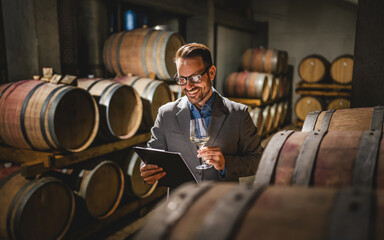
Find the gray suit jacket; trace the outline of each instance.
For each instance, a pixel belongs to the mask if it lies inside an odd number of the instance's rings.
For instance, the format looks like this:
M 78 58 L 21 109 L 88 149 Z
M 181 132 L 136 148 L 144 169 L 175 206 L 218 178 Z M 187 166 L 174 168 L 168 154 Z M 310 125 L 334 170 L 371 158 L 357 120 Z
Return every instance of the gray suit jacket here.
M 168 103 L 159 108 L 158 116 L 152 129 L 151 130 L 152 134 L 151 139 L 147 142 L 148 147 L 166 150 L 176 152 L 180 152 L 194 174 L 199 181 L 208 180 L 221 180 L 238 181 L 239 177 L 254 175 L 256 171 L 263 150 L 260 144 L 260 137 L 245 105 L 231 101 L 217 93 L 214 102 L 208 132 L 211 138 L 206 145 L 211 146 L 220 147 L 224 155 L 226 168 L 226 177 L 222 179 L 219 172 L 213 167 L 207 170 L 197 170 L 195 167 L 201 163 L 197 155 L 197 146 L 189 140 L 189 124 L 191 117 L 190 110 L 187 103 L 189 99 L 185 96 L 173 102 Z

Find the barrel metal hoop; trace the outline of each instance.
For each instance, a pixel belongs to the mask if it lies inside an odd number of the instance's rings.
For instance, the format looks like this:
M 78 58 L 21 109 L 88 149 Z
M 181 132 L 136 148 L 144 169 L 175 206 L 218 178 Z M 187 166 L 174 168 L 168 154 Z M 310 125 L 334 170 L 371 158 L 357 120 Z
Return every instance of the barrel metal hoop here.
M 114 72 L 114 70 L 112 60 L 112 47 L 113 43 L 115 40 L 118 34 L 114 35 L 110 38 L 112 38 L 109 46 L 108 56 L 108 60 L 110 68 L 110 71 L 113 72 Z
M 314 130 L 315 126 L 317 120 L 319 115 L 320 115 L 321 111 L 315 111 L 308 113 L 308 114 L 303 124 L 302 131 L 303 132 L 309 132 Z
M 292 178 L 292 185 L 301 186 L 309 186 L 312 176 L 318 151 L 322 140 L 325 135 L 326 135 L 327 131 L 322 131 L 318 130 L 320 131 L 315 131 L 309 132 L 304 141 L 300 149 L 298 156 L 296 160 L 295 166 Z
M 371 230 L 372 218 L 373 220 L 374 194 L 371 188 L 358 188 L 348 188 L 340 190 L 335 198 L 330 217 L 328 223 L 329 223 L 325 239 L 329 240 L 350 239 L 372 239 Z
M 256 186 L 248 185 L 241 185 L 236 187 L 235 187 L 226 195 L 218 200 L 218 201 L 213 208 L 207 215 L 203 221 L 202 227 L 197 234 L 195 239 L 235 239 L 236 232 L 239 228 L 239 225 L 245 217 L 248 209 L 252 206 L 257 199 L 263 192 L 266 188 L 266 185 L 260 185 Z
M 378 154 L 380 146 L 380 142 L 382 137 L 382 132 L 377 130 L 365 130 L 359 140 L 359 145 L 356 156 L 354 166 L 351 182 L 352 186 L 361 186 L 372 187 L 373 185 Z
M 27 134 L 25 124 L 25 115 L 26 109 L 28 105 L 30 99 L 37 89 L 43 85 L 47 84 L 47 82 L 42 82 L 35 86 L 28 94 L 24 100 L 24 101 L 21 108 L 20 119 L 20 125 L 21 129 L 24 139 L 29 146 L 33 149 L 35 149 L 30 140 Z
M 146 98 L 147 99 L 152 103 L 153 101 L 153 97 L 154 93 L 159 85 L 163 82 L 159 81 L 156 81 L 151 87 L 148 94 L 146 92 L 148 91 L 149 83 L 146 87 L 143 93 L 143 94 Z
M 126 31 L 122 34 L 121 35 L 118 40 L 116 54 L 116 59 L 119 71 L 121 75 L 124 75 L 121 65 L 120 60 L 120 51 L 122 40 L 124 39 L 124 35 L 129 31 Z
M 117 83 L 113 83 L 108 86 L 108 87 L 104 89 L 101 95 L 99 102 L 99 104 L 103 104 L 101 105 L 105 106 L 105 117 L 106 119 L 105 124 L 109 134 L 110 134 L 110 137 L 112 137 L 116 139 L 118 139 L 111 127 L 109 119 L 109 108 L 110 104 L 104 104 L 110 102 L 113 95 L 120 87 L 121 89 L 121 85 Z M 113 86 L 114 86 L 111 90 L 107 95 L 103 101 L 103 97 L 106 93 L 108 89 L 112 87 Z
M 65 85 L 63 85 L 56 88 L 51 92 L 50 93 L 45 100 L 42 106 L 42 108 L 40 112 L 40 125 L 41 131 L 43 138 L 47 144 L 50 148 L 54 148 L 54 147 L 50 142 L 48 139 L 45 126 L 45 116 L 48 105 L 51 99 L 56 92 L 65 87 L 67 86 Z
M 267 49 L 263 49 L 264 51 L 262 57 L 261 64 L 262 62 L 262 68 L 261 72 L 266 72 L 266 70 L 265 63 L 266 65 L 265 60 L 267 52 Z
M 166 33 L 167 32 L 161 31 L 160 32 L 156 37 L 153 45 L 152 54 L 152 63 L 156 74 L 158 78 L 161 78 L 161 75 L 159 69 L 157 67 L 157 51 L 157 47 L 159 43 L 159 40 L 162 35 Z
M 1 98 L 6 91 L 6 90 L 10 88 L 13 84 L 18 83 L 19 82 L 14 82 L 10 83 L 7 87 L 4 88 L 2 92 L 0 92 L 0 100 Z M 1 137 L 0 135 L 0 142 L 4 142 Z
M 118 87 L 122 86 L 120 84 L 116 82 L 114 82 L 110 83 L 107 87 L 105 87 L 100 95 L 99 104 L 104 104 L 105 101 L 103 101 L 103 98 L 107 92 L 112 86 L 117 85 Z M 107 99 L 110 94 L 107 94 L 109 95 L 106 97 Z
M 154 92 L 157 88 L 162 82 L 157 80 L 154 80 L 152 81 L 146 85 L 143 91 L 142 96 L 146 99 L 150 101 L 152 103 L 153 98 L 153 94 Z M 149 93 L 146 92 L 150 91 L 149 92 Z
M 22 170 L 16 170 L 16 171 L 12 173 L 3 179 L 0 183 L 0 189 L 12 178 L 16 175 L 22 172 L 20 171 Z
M 144 39 L 142 50 L 142 64 L 145 75 L 148 76 L 149 74 L 149 73 L 146 61 L 146 47 L 150 37 L 155 30 L 153 29 L 151 29 L 147 34 Z
M 8 88 L 12 86 L 12 85 L 16 83 L 17 82 L 14 82 L 10 83 L 7 87 L 6 86 L 0 94 L 0 100 L 2 96 Z
M 327 111 L 326 111 L 321 123 L 320 130 L 323 131 L 328 131 L 328 130 L 330 123 L 332 117 L 334 112 L 336 111 L 335 109 L 331 109 Z
M 110 160 L 107 160 L 100 163 L 94 168 L 93 169 L 88 171 L 88 173 L 84 175 L 78 179 L 80 183 L 79 185 L 79 189 L 77 193 L 80 196 L 85 199 L 87 198 L 87 190 L 88 186 L 94 175 L 101 167 L 103 167 L 107 164 L 112 165 L 119 173 L 120 187 L 118 195 L 116 199 L 116 201 L 110 209 L 107 210 L 109 211 L 102 216 L 99 216 L 100 219 L 103 219 L 111 215 L 116 208 L 119 203 L 123 193 L 124 183 L 124 177 L 121 168 L 114 162 Z M 83 170 L 80 174 L 84 174 Z
M 181 219 L 184 214 L 188 211 L 194 202 L 198 199 L 213 186 L 214 186 L 214 182 L 207 181 L 200 184 L 189 184 L 177 189 L 172 193 L 170 198 L 167 202 L 163 202 L 162 207 L 157 209 L 153 214 L 153 216 L 147 223 L 144 227 L 139 234 L 142 239 L 147 239 L 158 240 L 165 239 L 169 233 L 173 225 Z
M 98 79 L 100 80 L 96 80 L 91 84 L 87 87 L 86 91 L 90 92 L 90 91 L 98 82 L 106 80 L 104 79 Z
M 133 190 L 133 186 L 135 183 L 135 181 L 132 181 L 133 177 L 135 173 L 135 169 L 137 172 L 137 170 L 135 167 L 137 163 L 141 164 L 141 159 L 136 152 L 133 152 L 133 154 L 130 159 L 126 171 L 124 174 L 131 179 L 130 183 L 129 183 L 131 187 L 131 191 L 134 196 L 138 196 L 140 198 L 145 198 L 151 195 L 155 190 L 158 184 L 158 181 L 157 181 L 153 184 L 151 186 L 145 193 L 139 195 Z
M 141 77 L 136 77 L 136 79 L 132 81 L 133 82 L 129 85 L 132 87 L 134 86 L 137 81 L 141 79 Z
M 171 79 L 171 76 L 169 74 L 165 64 L 165 56 L 166 48 L 169 38 L 174 34 L 176 34 L 173 32 L 167 32 L 167 34 L 164 39 L 163 43 L 161 47 L 161 59 L 162 59 L 161 63 L 163 71 L 164 74 L 167 79 Z
M 10 239 L 13 239 L 12 231 L 11 227 L 11 223 L 14 210 L 14 209 L 19 201 L 19 199 L 23 194 L 26 189 L 31 185 L 33 184 L 35 180 L 34 180 L 25 184 L 18 192 L 12 201 L 9 208 L 7 216 L 7 232 Z M 21 239 L 17 236 L 19 232 L 20 231 L 15 231 L 16 239 Z M 15 228 L 18 228 L 18 224 L 15 224 Z M 26 198 L 24 196 L 22 200 Z
M 279 52 L 278 50 L 273 50 L 273 55 L 271 56 L 273 56 L 271 60 L 271 72 L 275 72 L 278 73 L 277 68 L 278 68 L 278 64 Z
M 384 110 L 384 106 L 375 106 L 373 110 L 371 122 L 370 127 L 370 129 L 374 129 L 380 131 L 384 130 L 383 129 Z
M 254 185 L 259 185 L 270 184 L 276 168 L 277 160 L 280 154 L 282 148 L 284 144 L 290 135 L 294 133 L 294 130 L 286 130 L 278 133 L 273 136 L 263 153 L 255 178 Z
M 52 103 L 48 113 L 48 127 L 51 137 L 57 148 L 61 149 L 62 147 L 59 142 L 58 140 L 55 132 L 54 121 L 56 111 L 55 110 L 62 97 L 68 92 L 74 89 L 74 87 L 68 87 L 68 88 L 59 93 Z

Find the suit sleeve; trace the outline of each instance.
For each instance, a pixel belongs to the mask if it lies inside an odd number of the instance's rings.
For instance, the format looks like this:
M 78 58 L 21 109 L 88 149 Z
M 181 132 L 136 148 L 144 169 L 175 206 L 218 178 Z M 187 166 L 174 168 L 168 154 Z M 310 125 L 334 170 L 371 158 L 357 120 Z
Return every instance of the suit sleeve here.
M 150 140 L 147 143 L 147 147 L 165 150 L 167 150 L 167 145 L 164 133 L 163 121 L 164 121 L 162 108 L 160 108 L 155 122 L 153 127 L 151 129 L 151 136 Z
M 257 130 L 246 107 L 243 112 L 243 116 L 241 122 L 239 126 L 240 135 L 238 143 L 238 153 L 235 155 L 228 155 L 224 154 L 226 167 L 226 176 L 224 180 L 231 181 L 238 181 L 239 177 L 243 177 L 248 176 L 255 175 L 263 150 L 261 143 L 261 137 L 257 134 Z

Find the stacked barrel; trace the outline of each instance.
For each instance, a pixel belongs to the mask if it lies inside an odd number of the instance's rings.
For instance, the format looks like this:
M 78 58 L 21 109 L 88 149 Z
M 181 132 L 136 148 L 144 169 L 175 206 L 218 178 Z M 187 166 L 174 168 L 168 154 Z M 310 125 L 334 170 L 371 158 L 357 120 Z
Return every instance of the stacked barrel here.
M 142 181 L 139 171 L 141 160 L 131 149 L 113 151 L 115 142 L 129 140 L 139 133 L 147 133 L 153 125 L 160 106 L 175 99 L 166 81 L 171 80 L 177 70 L 172 58 L 184 42 L 183 37 L 176 33 L 145 28 L 113 34 L 107 39 L 103 50 L 106 68 L 116 76 L 112 78 L 80 78 L 68 85 L 53 77 L 36 80 L 26 80 L 0 85 L 0 150 L 11 152 L 6 156 L 17 156 L 13 152 L 21 151 L 26 158 L 18 162 L 0 156 L 0 239 L 59 239 L 66 235 L 68 228 L 75 229 L 89 222 L 102 221 L 112 216 L 120 205 L 148 197 L 156 190 L 156 184 L 148 185 Z M 79 157 L 85 159 L 74 165 L 69 165 L 55 169 L 53 165 L 49 171 L 25 178 L 22 174 L 22 169 L 17 164 L 42 160 L 34 157 L 45 153 L 64 156 L 70 158 L 87 150 L 93 155 L 92 150 L 109 145 L 109 154 L 95 158 Z
M 350 108 L 350 96 L 353 68 L 353 56 L 348 54 L 342 55 L 334 59 L 331 63 L 321 55 L 314 54 L 306 57 L 300 62 L 298 69 L 299 75 L 302 80 L 297 86 L 296 92 L 302 96 L 297 101 L 295 107 L 296 115 L 299 121 L 303 121 L 308 113 L 316 110 L 339 109 Z
M 288 56 L 287 52 L 283 51 L 258 47 L 260 48 L 248 49 L 242 54 L 241 64 L 243 71 L 229 74 L 224 81 L 224 92 L 225 96 L 229 97 L 233 100 L 248 104 L 251 116 L 258 129 L 260 135 L 264 136 L 277 129 L 284 123 L 288 112 L 288 102 L 290 90 L 291 80 L 288 74 Z M 249 99 L 257 100 L 256 104 L 248 102 Z
M 256 236 L 260 239 L 293 239 L 297 240 L 316 239 L 349 239 L 378 240 L 384 238 L 384 155 L 382 151 L 384 146 L 383 133 L 384 107 L 379 106 L 368 108 L 344 109 L 310 113 L 306 118 L 301 132 L 287 130 L 276 133 L 265 148 L 257 170 L 253 184 L 245 185 L 206 182 L 198 186 L 189 184 L 176 189 L 167 202 L 163 202 L 153 213 L 142 230 L 138 234 L 136 239 L 176 239 L 180 236 L 190 239 L 252 239 Z

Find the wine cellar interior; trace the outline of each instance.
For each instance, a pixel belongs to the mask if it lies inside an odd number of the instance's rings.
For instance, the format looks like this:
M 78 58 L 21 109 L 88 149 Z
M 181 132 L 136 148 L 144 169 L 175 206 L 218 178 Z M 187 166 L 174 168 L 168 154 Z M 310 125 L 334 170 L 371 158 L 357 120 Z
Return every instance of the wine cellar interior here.
M 0 239 L 127 239 L 348 239 L 384 239 L 384 151 L 383 129 L 384 115 L 384 21 L 382 16 L 384 2 L 380 0 L 197 0 L 193 1 L 183 0 L 2 0 L 0 8 Z M 211 75 L 211 65 L 200 76 L 200 82 L 192 82 L 191 77 L 180 76 L 175 52 L 190 42 L 204 44 L 211 52 L 215 71 L 212 83 L 215 99 L 219 96 L 242 108 L 257 136 L 260 151 L 255 169 L 248 168 L 251 175 L 228 180 L 224 177 L 232 173 L 233 164 L 227 162 L 237 157 L 245 159 L 249 152 L 228 153 L 220 148 L 225 164 L 224 170 L 214 165 L 221 181 L 204 181 L 168 188 L 160 180 L 150 185 L 143 177 L 143 160 L 134 150 L 134 146 L 145 147 L 148 141 L 158 140 L 155 135 L 165 107 L 187 99 L 191 109 L 191 94 L 175 81 L 184 77 L 187 85 L 197 86 Z M 241 135 L 237 141 L 235 135 L 230 146 L 248 147 L 255 143 Z M 233 127 L 243 134 L 252 130 L 242 130 L 244 121 Z M 172 132 L 190 141 L 190 137 Z M 196 108 L 202 118 L 204 110 Z

